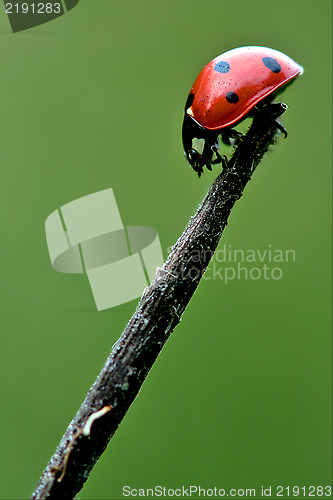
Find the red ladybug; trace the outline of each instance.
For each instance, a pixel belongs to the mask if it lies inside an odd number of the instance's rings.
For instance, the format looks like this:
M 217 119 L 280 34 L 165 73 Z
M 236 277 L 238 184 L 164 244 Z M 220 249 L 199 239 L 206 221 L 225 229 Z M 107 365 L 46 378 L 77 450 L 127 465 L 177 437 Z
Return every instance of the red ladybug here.
M 225 162 L 226 158 L 221 156 L 218 151 L 219 145 L 219 134 L 225 144 L 230 144 L 230 138 L 237 138 L 240 134 L 232 128 L 246 117 L 260 111 L 265 111 L 275 118 L 279 116 L 287 109 L 287 105 L 278 103 L 271 103 L 272 99 L 297 77 L 303 73 L 303 68 L 284 53 L 265 47 L 249 46 L 234 49 L 224 53 L 212 60 L 200 73 L 194 83 L 186 102 L 182 133 L 184 150 L 187 160 L 200 177 L 205 166 L 212 171 L 211 164 Z M 279 128 L 286 134 L 285 130 L 279 123 Z

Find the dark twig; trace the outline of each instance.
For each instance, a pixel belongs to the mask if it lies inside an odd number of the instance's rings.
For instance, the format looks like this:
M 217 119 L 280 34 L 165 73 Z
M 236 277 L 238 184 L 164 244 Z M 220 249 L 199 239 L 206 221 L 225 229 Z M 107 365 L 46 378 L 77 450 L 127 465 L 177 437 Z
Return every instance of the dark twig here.
M 163 267 L 159 269 L 153 283 L 145 289 L 136 311 L 112 350 L 102 370 L 87 395 L 79 410 L 67 429 L 55 453 L 50 460 L 32 496 L 33 499 L 56 498 L 73 498 L 82 487 L 95 463 L 103 452 L 134 399 L 154 362 L 166 341 L 178 323 L 202 276 L 217 246 L 233 206 L 242 195 L 244 189 L 252 174 L 277 134 L 278 126 L 273 119 L 258 115 L 254 120 L 251 127 L 237 148 L 224 171 L 213 182 L 203 202 L 177 242 Z

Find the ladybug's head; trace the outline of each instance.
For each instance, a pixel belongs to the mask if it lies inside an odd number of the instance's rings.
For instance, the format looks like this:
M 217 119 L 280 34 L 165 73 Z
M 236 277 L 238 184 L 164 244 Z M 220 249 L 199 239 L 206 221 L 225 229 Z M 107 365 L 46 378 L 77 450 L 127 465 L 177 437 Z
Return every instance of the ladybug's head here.
M 188 150 L 185 150 L 185 154 L 188 161 L 191 166 L 194 170 L 194 171 L 198 173 L 198 177 L 200 177 L 203 172 L 204 166 L 206 165 L 207 161 L 204 157 L 203 153 L 201 153 L 197 150 L 192 147 Z M 210 166 L 207 167 L 211 170 Z M 204 141 L 204 139 L 201 140 Z

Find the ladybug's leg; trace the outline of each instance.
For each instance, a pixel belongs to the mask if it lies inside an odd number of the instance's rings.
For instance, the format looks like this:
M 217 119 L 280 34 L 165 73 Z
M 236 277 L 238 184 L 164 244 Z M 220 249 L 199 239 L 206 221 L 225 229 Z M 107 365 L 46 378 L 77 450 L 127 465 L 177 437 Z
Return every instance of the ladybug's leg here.
M 279 130 L 284 134 L 285 138 L 288 136 L 287 131 L 277 119 L 278 118 L 285 112 L 288 108 L 287 104 L 283 103 L 279 103 L 270 102 L 266 103 L 262 106 L 256 106 L 253 108 L 255 113 L 260 113 L 265 115 L 274 119 L 276 123 Z
M 231 141 L 230 130 L 226 129 L 223 129 L 221 132 L 221 136 L 222 142 L 226 145 L 230 146 L 231 145 Z
M 227 159 L 225 155 L 221 156 L 218 150 L 219 150 L 219 143 L 218 134 L 217 136 L 216 133 L 212 134 L 211 134 L 207 137 L 203 154 L 208 160 L 209 165 L 213 164 L 217 164 L 222 163 L 223 167 L 225 167 L 227 162 Z M 207 169 L 212 170 L 207 165 L 206 163 Z M 216 158 L 212 159 L 214 154 Z
M 213 163 L 212 159 L 214 151 L 213 148 L 214 144 L 212 144 L 212 138 L 209 133 L 205 138 L 204 141 L 204 147 L 201 155 L 202 163 L 208 170 L 212 171 L 211 163 L 212 164 Z M 215 138 L 215 143 L 216 141 L 216 136 Z
M 275 120 L 278 128 L 284 135 L 285 139 L 286 137 L 287 139 L 288 133 L 287 131 L 279 121 Z
M 242 133 L 234 129 L 230 129 L 230 136 L 233 140 L 234 138 L 234 144 L 237 145 L 239 144 L 244 136 Z
M 195 172 L 197 173 L 199 178 L 200 178 L 203 172 L 203 166 L 201 164 L 197 163 L 193 164 L 191 164 L 192 167 Z
M 229 145 L 236 145 L 240 142 L 244 135 L 240 132 L 234 129 L 226 128 L 227 129 L 222 129 L 221 134 L 221 138 L 224 144 Z M 232 139 L 234 139 L 234 142 L 231 142 Z
M 213 164 L 221 163 L 223 169 L 226 168 L 226 167 L 228 163 L 228 159 L 226 155 L 219 155 L 219 158 L 216 159 L 211 162 Z
M 214 152 L 216 156 L 216 158 L 209 163 L 214 164 L 216 164 L 221 163 L 223 168 L 225 168 L 227 164 L 228 161 L 226 156 L 224 155 L 220 155 L 220 154 L 213 146 L 212 149 Z

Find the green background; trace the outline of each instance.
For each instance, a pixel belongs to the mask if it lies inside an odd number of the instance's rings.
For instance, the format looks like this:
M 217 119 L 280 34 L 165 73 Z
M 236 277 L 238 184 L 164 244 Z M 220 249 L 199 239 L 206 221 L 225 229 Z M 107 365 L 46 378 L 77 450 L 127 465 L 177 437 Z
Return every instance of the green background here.
M 330 0 L 270 2 L 262 1 L 185 0 L 145 1 L 82 0 L 73 10 L 56 20 L 13 35 L 1 4 L 1 480 L 1 498 L 28 498 L 54 449 L 135 308 L 137 301 L 97 313 L 86 276 L 58 274 L 50 265 L 43 226 L 47 216 L 59 206 L 80 197 L 112 186 L 124 224 L 150 226 L 158 230 L 164 254 L 180 235 L 220 167 L 198 179 L 183 158 L 180 133 L 185 100 L 198 71 L 217 54 L 241 45 L 264 45 L 283 51 L 305 67 L 305 74 L 282 95 L 289 108 L 283 119 L 290 136 L 284 141 L 282 137 L 265 158 L 234 209 L 219 248 L 230 245 L 235 249 L 295 249 L 296 261 L 282 264 L 283 276 L 281 280 L 203 280 L 125 419 L 79 495 L 83 499 L 121 499 L 123 485 L 141 489 L 160 485 L 170 488 L 193 485 L 209 488 L 251 488 L 331 484 L 331 342 L 330 337 L 331 267 L 331 4 Z

